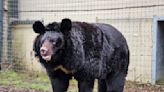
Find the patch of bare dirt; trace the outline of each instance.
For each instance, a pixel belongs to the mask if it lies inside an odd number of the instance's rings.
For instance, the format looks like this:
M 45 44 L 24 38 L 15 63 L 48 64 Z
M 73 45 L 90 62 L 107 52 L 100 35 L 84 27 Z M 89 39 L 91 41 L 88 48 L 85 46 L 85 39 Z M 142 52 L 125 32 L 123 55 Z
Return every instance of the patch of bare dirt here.
M 44 91 L 35 90 L 31 89 L 19 88 L 7 86 L 0 86 L 0 92 L 42 92 Z
M 137 85 L 131 84 L 127 84 L 125 87 L 124 92 L 164 92 L 164 85 L 155 85 L 155 86 L 147 84 L 142 84 L 138 85 L 137 83 Z M 10 86 L 6 86 L 0 85 L 0 92 L 43 92 L 45 91 L 31 89 L 23 88 L 18 88 Z M 67 92 L 77 92 L 77 89 L 75 85 L 70 85 L 69 91 Z M 96 90 L 98 89 L 95 89 L 94 92 L 98 92 Z
M 131 83 L 127 83 L 125 87 L 124 92 L 164 92 L 164 85 L 158 85 L 144 84 L 137 84 Z

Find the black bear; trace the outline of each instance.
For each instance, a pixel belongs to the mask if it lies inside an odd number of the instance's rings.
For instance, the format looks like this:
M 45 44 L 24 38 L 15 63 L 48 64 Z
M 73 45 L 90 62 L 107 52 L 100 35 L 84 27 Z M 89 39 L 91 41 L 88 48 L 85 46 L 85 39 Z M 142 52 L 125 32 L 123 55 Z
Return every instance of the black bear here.
M 60 23 L 56 22 L 51 23 L 45 26 L 40 21 L 36 21 L 33 25 L 34 32 L 39 34 L 35 39 L 33 49 L 35 51 L 36 55 L 39 59 L 40 63 L 45 67 L 48 75 L 51 81 L 53 92 L 66 92 L 69 85 L 69 80 L 73 76 L 78 82 L 79 92 L 92 92 L 93 87 L 95 79 L 98 79 L 98 92 L 122 92 L 124 88 L 125 78 L 127 74 L 129 62 L 129 51 L 128 46 L 126 40 L 122 34 L 116 29 L 110 25 L 106 24 L 96 23 L 76 22 L 72 22 L 69 18 L 64 18 Z

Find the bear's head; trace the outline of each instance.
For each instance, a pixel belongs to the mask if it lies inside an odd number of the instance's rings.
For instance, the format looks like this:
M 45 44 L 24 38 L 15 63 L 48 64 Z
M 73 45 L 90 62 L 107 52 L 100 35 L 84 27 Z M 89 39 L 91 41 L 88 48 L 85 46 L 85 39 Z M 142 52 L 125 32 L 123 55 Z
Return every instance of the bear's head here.
M 35 33 L 39 34 L 39 35 L 35 40 L 34 46 L 34 50 L 38 55 L 39 56 L 44 60 L 48 62 L 49 61 L 54 61 L 62 54 L 61 50 L 63 50 L 64 44 L 65 43 L 64 38 L 64 34 L 69 31 L 71 30 L 72 24 L 71 20 L 66 18 L 64 19 L 63 19 L 61 23 L 58 23 L 54 22 L 50 24 L 49 24 L 46 26 L 45 26 L 41 23 L 43 22 L 37 21 L 33 24 L 33 29 Z

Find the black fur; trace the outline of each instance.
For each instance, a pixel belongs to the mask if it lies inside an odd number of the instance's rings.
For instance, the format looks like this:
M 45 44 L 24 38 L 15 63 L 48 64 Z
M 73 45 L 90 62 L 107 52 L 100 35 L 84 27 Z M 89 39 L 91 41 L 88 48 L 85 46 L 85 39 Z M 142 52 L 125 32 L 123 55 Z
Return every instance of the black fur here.
M 40 61 L 45 67 L 52 83 L 53 91 L 56 92 L 66 92 L 64 91 L 59 91 L 60 86 L 57 90 L 56 86 L 59 86 L 54 82 L 60 82 L 61 80 L 61 86 L 65 87 L 65 91 L 67 89 L 68 85 L 68 80 L 73 76 L 77 79 L 79 84 L 78 83 L 79 91 L 82 92 L 92 92 L 93 84 L 94 79 L 99 79 L 99 92 L 122 92 L 124 86 L 125 78 L 127 74 L 129 62 L 129 51 L 126 40 L 125 39 L 122 34 L 113 27 L 111 25 L 95 23 L 75 22 L 71 22 L 71 20 L 67 19 L 63 19 L 61 23 L 57 23 L 55 22 L 50 24 L 46 26 L 44 32 L 42 29 L 38 32 L 35 31 L 37 27 L 36 26 L 35 22 L 33 26 L 34 31 L 39 34 L 36 38 L 34 44 L 34 51 L 36 52 L 36 56 L 38 56 L 40 60 Z M 42 43 L 47 38 L 57 41 L 56 39 L 61 39 L 60 44 L 62 43 L 61 47 L 54 49 L 54 53 L 53 57 L 50 62 L 46 63 L 42 58 L 39 51 L 40 51 L 40 47 Z M 59 65 L 63 65 L 64 67 L 73 72 L 70 74 L 65 74 L 61 71 L 60 70 L 54 71 L 53 69 Z M 51 31 L 51 35 L 47 35 L 50 33 Z
M 35 33 L 38 33 L 43 34 L 45 32 L 45 28 L 43 24 L 41 23 L 43 22 L 37 21 L 33 24 L 33 29 Z

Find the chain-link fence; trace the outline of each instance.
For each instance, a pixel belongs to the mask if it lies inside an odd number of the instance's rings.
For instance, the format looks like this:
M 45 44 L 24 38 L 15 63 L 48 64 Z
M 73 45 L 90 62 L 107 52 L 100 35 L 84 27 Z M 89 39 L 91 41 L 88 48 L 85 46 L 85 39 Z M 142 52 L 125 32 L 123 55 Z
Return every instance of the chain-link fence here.
M 157 71 L 153 64 L 157 61 L 152 57 L 157 54 L 152 47 L 158 44 L 153 41 L 155 36 L 153 33 L 153 27 L 157 24 L 154 24 L 153 20 L 154 16 L 164 16 L 164 0 L 3 0 L 3 9 L 0 9 L 1 12 L 3 12 L 3 32 L 3 48 L 3 55 L 2 59 L 4 63 L 7 63 L 12 66 L 19 70 L 25 69 L 30 70 L 39 70 L 41 66 L 35 62 L 38 62 L 33 55 L 32 48 L 33 39 L 35 38 L 36 34 L 33 33 L 32 29 L 32 25 L 33 21 L 37 20 L 41 20 L 46 24 L 55 21 L 60 22 L 64 18 L 69 18 L 74 21 L 97 22 L 102 23 L 106 23 L 110 24 L 114 26 L 121 31 L 126 38 L 129 46 L 131 55 L 130 58 L 130 63 L 128 77 L 127 79 L 130 80 L 151 83 L 155 80 L 153 76 L 164 76 L 164 72 L 160 72 L 162 74 L 158 75 Z M 161 58 L 160 63 L 160 71 L 163 69 L 164 65 L 163 58 Z M 0 24 L 1 26 L 1 19 Z

